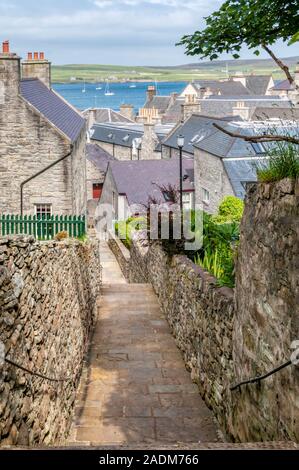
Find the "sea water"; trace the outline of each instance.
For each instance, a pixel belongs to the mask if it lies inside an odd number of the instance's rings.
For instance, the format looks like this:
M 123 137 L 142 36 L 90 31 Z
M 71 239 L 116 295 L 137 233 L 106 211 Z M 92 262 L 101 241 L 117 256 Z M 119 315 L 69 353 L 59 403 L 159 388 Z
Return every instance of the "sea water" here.
M 136 113 L 140 108 L 142 108 L 146 100 L 146 93 L 148 85 L 155 85 L 155 83 L 143 82 L 138 82 L 134 83 L 109 83 L 110 92 L 115 94 L 111 96 L 105 96 L 106 83 L 86 83 L 84 88 L 84 83 L 61 83 L 53 84 L 53 88 L 75 107 L 81 110 L 93 107 L 106 108 L 111 108 L 118 111 L 122 104 L 133 104 Z M 157 82 L 157 94 L 167 96 L 174 92 L 181 93 L 187 84 L 186 82 Z M 100 90 L 96 89 L 101 86 Z

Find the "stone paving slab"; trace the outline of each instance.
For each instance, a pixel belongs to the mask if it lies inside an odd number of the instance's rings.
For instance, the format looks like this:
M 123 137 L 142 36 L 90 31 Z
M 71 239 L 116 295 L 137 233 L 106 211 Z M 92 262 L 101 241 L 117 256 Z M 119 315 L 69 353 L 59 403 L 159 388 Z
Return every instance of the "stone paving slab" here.
M 151 286 L 144 284 L 126 284 L 115 259 L 105 243 L 101 248 L 101 259 L 103 266 L 103 287 L 99 315 L 92 340 L 88 359 L 77 396 L 75 415 L 69 442 L 80 444 L 91 443 L 96 446 L 135 444 L 153 445 L 164 442 L 166 444 L 204 442 L 217 442 L 216 429 L 212 415 L 199 395 L 197 387 L 191 380 L 167 323 L 160 310 L 156 296 Z

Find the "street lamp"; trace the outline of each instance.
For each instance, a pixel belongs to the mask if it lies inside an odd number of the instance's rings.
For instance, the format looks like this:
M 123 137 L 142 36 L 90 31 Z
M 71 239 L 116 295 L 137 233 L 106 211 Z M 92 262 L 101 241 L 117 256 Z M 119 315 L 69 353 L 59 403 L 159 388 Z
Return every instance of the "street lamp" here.
M 178 135 L 177 138 L 177 145 L 179 149 L 179 153 L 180 173 L 180 207 L 181 213 L 183 210 L 183 177 L 182 158 L 182 153 L 185 142 L 185 137 L 182 135 Z
M 177 145 L 179 149 L 179 153 L 180 173 L 180 203 L 181 223 L 181 235 L 182 237 L 183 221 L 183 172 L 182 157 L 182 153 L 185 142 L 185 137 L 182 135 L 178 135 L 177 138 Z

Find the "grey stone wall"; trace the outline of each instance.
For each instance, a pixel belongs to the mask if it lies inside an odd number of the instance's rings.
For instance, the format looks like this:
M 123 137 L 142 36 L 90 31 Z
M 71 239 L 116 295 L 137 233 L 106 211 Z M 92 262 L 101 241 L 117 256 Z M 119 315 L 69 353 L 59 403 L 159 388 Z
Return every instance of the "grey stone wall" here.
M 102 183 L 104 182 L 105 174 L 98 169 L 93 163 L 88 160 L 87 159 L 86 163 L 87 193 L 87 199 L 88 201 L 92 199 L 93 199 L 93 184 L 96 183 Z
M 0 340 L 4 343 L 7 357 L 27 368 L 53 378 L 71 378 L 69 382 L 55 383 L 31 375 L 6 363 L 0 366 L 0 437 L 1 445 L 23 445 L 50 444 L 62 442 L 67 436 L 71 422 L 76 390 L 96 311 L 101 278 L 98 250 L 97 245 L 85 244 L 75 241 L 37 243 L 31 238 L 0 239 Z
M 194 168 L 195 190 L 195 196 L 196 204 L 202 206 L 204 211 L 213 214 L 217 212 L 220 204 L 225 196 L 235 195 L 221 159 L 201 150 L 194 148 Z M 203 201 L 203 188 L 210 192 L 210 202 L 208 204 Z
M 263 374 L 289 360 L 292 353 L 291 345 L 293 341 L 299 340 L 299 306 L 298 271 L 299 247 L 298 241 L 299 213 L 299 184 L 288 180 L 284 180 L 278 183 L 266 185 L 252 185 L 248 192 L 241 229 L 241 241 L 236 270 L 236 306 L 238 314 L 235 321 L 233 342 L 234 372 L 236 382 Z M 233 394 L 233 405 L 232 426 L 237 429 L 238 438 L 242 440 L 278 440 L 289 439 L 299 441 L 299 369 L 294 365 L 279 372 L 258 384 L 248 385 Z
M 46 60 L 26 60 L 22 62 L 22 79 L 33 78 L 37 78 L 40 80 L 49 88 L 51 87 L 51 63 Z
M 159 142 L 159 140 L 155 132 L 155 128 L 154 124 L 150 123 L 144 123 L 144 133 L 142 137 L 142 142 L 140 155 L 140 159 L 143 160 L 161 159 L 161 152 L 156 152 L 155 150 Z
M 116 159 L 121 160 L 131 160 L 132 158 L 132 151 L 131 147 L 126 147 L 118 145 L 114 145 L 109 143 L 96 141 L 92 140 L 92 143 L 96 143 L 98 145 L 103 149 L 115 157 Z

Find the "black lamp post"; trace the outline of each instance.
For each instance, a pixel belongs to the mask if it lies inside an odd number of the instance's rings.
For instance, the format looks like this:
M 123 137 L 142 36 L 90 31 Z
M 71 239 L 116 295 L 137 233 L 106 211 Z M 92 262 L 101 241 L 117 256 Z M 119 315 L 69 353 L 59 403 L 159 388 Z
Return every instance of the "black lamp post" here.
M 183 170 L 182 157 L 182 153 L 185 141 L 185 137 L 182 135 L 178 135 L 177 138 L 177 145 L 179 149 L 179 154 L 180 174 L 180 203 L 181 223 L 181 235 L 182 237 L 183 221 Z
M 179 149 L 179 153 L 180 173 L 180 207 L 181 213 L 183 210 L 183 172 L 182 157 L 182 153 L 185 141 L 185 139 L 183 135 L 179 135 L 177 138 L 177 145 Z

